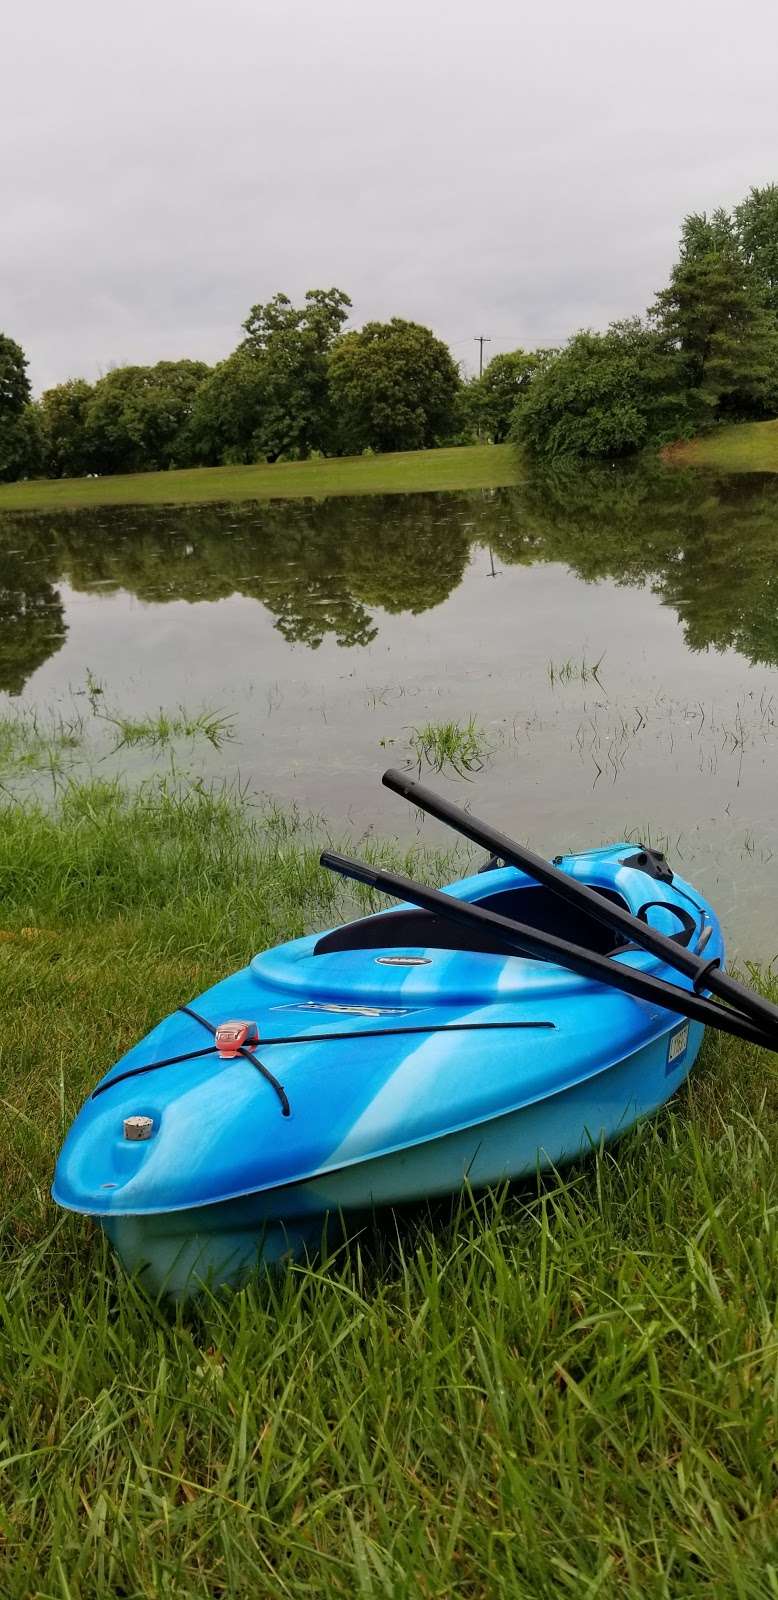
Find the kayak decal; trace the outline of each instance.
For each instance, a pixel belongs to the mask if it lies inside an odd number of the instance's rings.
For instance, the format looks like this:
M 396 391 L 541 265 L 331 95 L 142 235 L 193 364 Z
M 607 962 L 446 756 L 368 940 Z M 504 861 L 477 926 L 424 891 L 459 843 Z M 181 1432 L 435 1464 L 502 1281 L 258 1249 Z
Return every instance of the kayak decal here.
M 671 1033 L 669 1037 L 668 1044 L 666 1067 L 666 1075 L 678 1067 L 686 1053 L 689 1040 L 689 1023 L 686 1022 Z
M 419 1008 L 401 1007 L 384 1007 L 345 1003 L 310 1001 L 287 1003 L 270 1007 L 272 1011 L 291 1011 L 295 1012 L 310 1011 L 361 1016 L 370 1018 L 377 1017 L 395 1017 L 411 1015 Z
M 431 964 L 431 958 L 422 956 L 399 956 L 380 956 L 375 958 L 376 964 L 388 966 L 405 967 L 414 967 Z

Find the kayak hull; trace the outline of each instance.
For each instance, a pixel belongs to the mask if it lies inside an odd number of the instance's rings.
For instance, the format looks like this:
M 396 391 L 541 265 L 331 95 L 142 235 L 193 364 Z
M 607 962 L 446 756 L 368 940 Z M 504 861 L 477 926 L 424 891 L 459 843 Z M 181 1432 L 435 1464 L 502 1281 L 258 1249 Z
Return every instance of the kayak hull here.
M 328 1216 L 355 1217 L 368 1211 L 444 1196 L 465 1187 L 484 1189 L 561 1166 L 619 1137 L 641 1119 L 655 1112 L 688 1076 L 698 1054 L 705 1029 L 698 1023 L 676 1024 L 624 1060 L 553 1097 L 418 1144 L 345 1166 L 312 1179 L 190 1209 L 101 1219 L 103 1228 L 127 1272 L 139 1275 L 150 1294 L 182 1299 L 202 1288 L 228 1285 L 236 1289 L 257 1267 L 274 1268 L 317 1251 L 325 1234 Z
M 546 962 L 514 955 L 430 914 L 403 906 L 268 950 L 163 1021 L 106 1073 L 74 1121 L 60 1155 L 51 1192 L 61 1207 L 97 1218 L 128 1271 L 140 1274 L 152 1293 L 184 1297 L 207 1285 L 238 1284 L 259 1264 L 270 1267 L 318 1248 L 328 1216 L 350 1218 L 455 1192 L 465 1184 L 479 1190 L 561 1165 L 620 1135 L 658 1108 L 687 1077 L 700 1048 L 704 1028 L 674 1012 Z M 650 859 L 624 842 L 564 859 L 564 869 L 676 937 L 680 923 L 713 960 L 724 961 L 724 946 L 716 914 L 695 889 L 678 878 L 657 880 L 636 864 Z M 618 941 L 598 923 L 587 924 L 515 868 L 494 868 L 450 886 L 449 894 L 584 943 L 636 972 L 650 973 L 688 989 L 690 982 L 656 957 Z M 250 1019 L 254 1057 L 217 1055 L 213 1030 L 230 1019 Z

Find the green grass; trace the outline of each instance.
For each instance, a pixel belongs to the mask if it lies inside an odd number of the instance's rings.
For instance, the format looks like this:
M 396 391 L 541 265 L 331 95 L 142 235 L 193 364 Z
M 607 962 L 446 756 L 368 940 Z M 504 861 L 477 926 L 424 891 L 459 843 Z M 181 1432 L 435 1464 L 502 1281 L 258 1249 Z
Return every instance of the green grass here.
M 466 722 L 452 721 L 440 723 L 429 722 L 409 730 L 409 743 L 420 775 L 426 769 L 438 773 L 449 770 L 463 776 L 482 769 L 490 749 L 487 733 L 473 715 Z
M 0 510 L 32 510 L 107 505 L 187 504 L 215 501 L 259 500 L 503 487 L 516 482 L 519 474 L 518 456 L 513 446 L 505 444 L 456 447 L 378 455 L 243 466 L 192 469 L 87 479 L 43 480 L 0 485 Z
M 605 655 L 604 651 L 596 662 L 588 663 L 584 655 L 579 661 L 571 658 L 558 662 L 551 659 L 547 664 L 548 677 L 552 688 L 559 684 L 579 683 L 585 685 L 590 681 L 596 682 L 601 689 L 603 685 L 599 674 Z
M 153 784 L 132 795 L 113 783 L 64 789 L 56 812 L 6 801 L 0 816 L 0 1091 L 4 1131 L 0 1152 L 0 1588 L 5 1600 L 211 1600 L 216 1597 L 551 1600 L 675 1600 L 680 1597 L 774 1600 L 778 1592 L 774 1470 L 778 1417 L 778 1225 L 774 1060 L 732 1040 L 711 1039 L 690 1084 L 653 1123 L 559 1176 L 515 1191 L 381 1220 L 332 1257 L 183 1312 L 157 1308 L 119 1272 L 90 1224 L 54 1213 L 47 1191 L 61 1133 L 99 1072 L 145 1028 L 265 944 L 338 918 L 343 888 L 316 866 L 319 831 L 292 815 L 254 812 L 240 796 Z M 391 849 L 386 859 L 437 882 L 452 873 L 452 861 Z
M 674 445 L 663 453 L 668 460 L 682 464 L 715 468 L 729 472 L 778 472 L 778 419 L 764 422 L 733 425 L 716 429 L 698 439 Z
M 14 711 L 0 714 L 0 776 L 48 771 L 55 775 L 63 772 L 73 755 L 82 745 L 84 733 L 83 720 L 76 716 L 72 718 L 54 717 L 47 724 L 34 709 L 21 713 Z
M 205 738 L 215 749 L 220 749 L 224 743 L 234 737 L 234 719 L 206 709 L 198 713 L 190 713 L 182 706 L 174 713 L 169 713 L 160 708 L 158 713 L 135 719 L 119 714 L 104 714 L 105 720 L 114 726 L 116 733 L 116 748 L 143 746 L 163 749 L 179 738 L 187 738 L 193 741 L 200 737 Z
M 171 713 L 161 708 L 157 713 L 132 717 L 109 711 L 105 704 L 103 686 L 87 671 L 85 695 L 89 706 L 89 715 L 76 713 L 71 716 L 50 713 L 47 717 L 28 707 L 17 708 L 0 714 L 0 780 L 45 773 L 57 781 L 70 773 L 78 759 L 86 763 L 103 758 L 93 736 L 100 727 L 112 728 L 114 741 L 110 755 L 126 748 L 143 747 L 156 752 L 167 750 L 179 740 L 188 739 L 193 746 L 203 739 L 217 749 L 235 737 L 234 717 L 206 708 L 194 713 L 181 706 Z

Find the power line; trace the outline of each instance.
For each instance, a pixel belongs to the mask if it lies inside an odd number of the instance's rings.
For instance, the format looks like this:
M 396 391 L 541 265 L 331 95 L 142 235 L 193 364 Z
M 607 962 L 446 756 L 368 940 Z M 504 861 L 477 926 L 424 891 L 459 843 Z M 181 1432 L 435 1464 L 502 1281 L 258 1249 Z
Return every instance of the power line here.
M 478 342 L 480 347 L 479 356 L 479 378 L 483 375 L 483 348 L 485 343 L 492 342 L 490 338 L 486 336 L 481 335 L 479 336 L 474 336 L 474 342 Z

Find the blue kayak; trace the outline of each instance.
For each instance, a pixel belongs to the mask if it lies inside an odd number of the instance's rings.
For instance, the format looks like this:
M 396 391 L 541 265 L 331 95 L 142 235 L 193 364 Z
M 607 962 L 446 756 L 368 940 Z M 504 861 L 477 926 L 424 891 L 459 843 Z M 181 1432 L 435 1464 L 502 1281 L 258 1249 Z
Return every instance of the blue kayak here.
M 622 1133 L 666 1101 L 688 1074 L 700 1048 L 704 1025 L 545 961 L 504 953 L 486 931 L 467 929 L 409 904 L 271 949 L 163 1021 L 108 1071 L 72 1125 L 57 1164 L 52 1193 L 61 1207 L 98 1218 L 128 1271 L 140 1271 L 152 1291 L 186 1296 L 203 1283 L 239 1283 L 258 1262 L 273 1263 L 317 1243 L 327 1212 L 347 1213 L 450 1193 L 465 1184 L 483 1188 L 563 1163 Z M 718 919 L 701 895 L 677 876 L 648 877 L 633 846 L 623 843 L 561 859 L 561 869 L 673 938 L 682 918 L 687 940 L 723 965 L 724 949 Z M 514 867 L 495 867 L 450 886 L 448 894 L 582 944 L 633 969 L 691 989 L 691 982 L 649 952 L 636 948 Z

